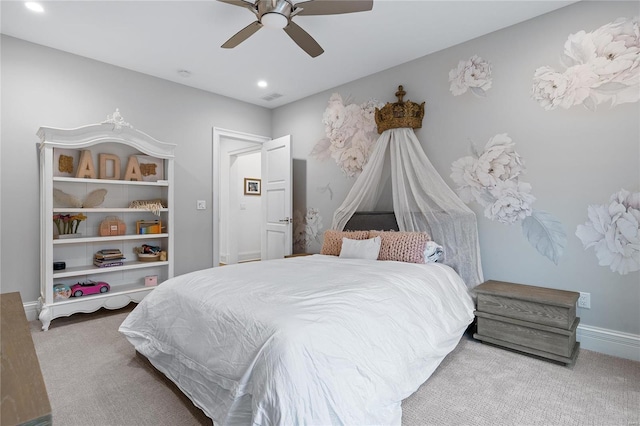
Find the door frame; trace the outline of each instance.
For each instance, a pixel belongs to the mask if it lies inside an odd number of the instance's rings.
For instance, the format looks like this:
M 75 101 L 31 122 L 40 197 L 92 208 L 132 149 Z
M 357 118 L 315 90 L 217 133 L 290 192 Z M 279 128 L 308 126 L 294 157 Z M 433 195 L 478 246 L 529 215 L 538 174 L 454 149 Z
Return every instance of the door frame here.
M 236 216 L 230 214 L 230 207 L 239 201 L 239 194 L 230 192 L 229 197 L 231 203 L 228 207 L 220 203 L 220 214 L 222 215 L 224 211 L 228 216 L 226 235 L 228 251 L 228 255 L 225 264 L 231 264 L 238 263 L 239 258 L 238 245 L 237 239 L 233 238 L 239 230 L 239 224 Z M 248 154 L 261 153 L 262 144 L 257 143 L 252 146 L 231 150 L 225 154 L 221 153 L 221 164 L 227 163 L 229 167 L 221 167 L 221 171 L 228 170 L 230 174 L 228 182 L 230 191 L 239 184 L 241 180 L 237 174 L 237 165 L 232 165 L 238 158 Z M 219 235 L 223 235 L 224 231 L 221 230 Z M 221 175 L 221 184 L 224 179 Z M 252 175 L 259 178 L 259 175 Z M 221 217 L 219 223 L 223 220 Z
M 213 267 L 218 267 L 220 263 L 220 190 L 220 183 L 221 179 L 220 175 L 222 158 L 221 149 L 222 140 L 229 139 L 237 140 L 243 142 L 250 142 L 260 144 L 271 140 L 271 137 L 262 136 L 215 127 L 212 130 L 212 149 L 213 153 L 212 166 L 212 208 L 213 224 L 212 228 L 213 234 Z

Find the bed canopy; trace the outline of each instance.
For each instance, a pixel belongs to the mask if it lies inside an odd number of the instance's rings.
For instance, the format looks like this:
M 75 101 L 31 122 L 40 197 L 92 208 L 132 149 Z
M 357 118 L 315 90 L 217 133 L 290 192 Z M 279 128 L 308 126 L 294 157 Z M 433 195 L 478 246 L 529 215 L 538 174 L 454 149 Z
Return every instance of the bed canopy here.
M 376 109 L 375 118 L 380 136 L 368 161 L 342 204 L 334 214 L 332 229 L 343 230 L 354 213 L 375 210 L 385 184 L 391 178 L 393 208 L 400 231 L 419 231 L 429 233 L 432 239 L 445 248 L 442 262 L 454 268 L 470 289 L 483 281 L 478 239 L 476 216 L 449 187 L 433 166 L 422 149 L 413 129 L 421 127 L 424 114 L 424 102 L 420 104 L 403 100 L 405 93 L 401 85 L 396 94 L 398 102 L 388 103 L 381 109 Z

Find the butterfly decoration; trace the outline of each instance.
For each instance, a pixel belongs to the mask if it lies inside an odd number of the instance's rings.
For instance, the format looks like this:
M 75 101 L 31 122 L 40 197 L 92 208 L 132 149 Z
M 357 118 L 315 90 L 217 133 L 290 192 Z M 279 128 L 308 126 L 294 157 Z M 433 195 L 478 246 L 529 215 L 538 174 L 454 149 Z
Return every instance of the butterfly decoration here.
M 106 189 L 97 189 L 87 194 L 84 200 L 55 188 L 53 190 L 53 197 L 54 201 L 59 207 L 80 208 L 92 208 L 100 206 L 104 201 L 107 191 Z

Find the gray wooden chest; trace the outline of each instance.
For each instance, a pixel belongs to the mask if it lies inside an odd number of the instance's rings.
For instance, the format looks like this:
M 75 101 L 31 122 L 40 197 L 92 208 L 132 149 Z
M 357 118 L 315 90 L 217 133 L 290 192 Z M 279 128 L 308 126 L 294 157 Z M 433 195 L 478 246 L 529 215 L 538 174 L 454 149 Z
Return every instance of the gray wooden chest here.
M 576 303 L 580 293 L 498 281 L 488 281 L 474 288 L 477 295 L 477 308 L 475 313 L 477 318 L 477 331 L 473 336 L 478 340 L 568 364 L 574 363 L 580 345 L 576 340 L 576 330 L 580 320 L 576 316 Z

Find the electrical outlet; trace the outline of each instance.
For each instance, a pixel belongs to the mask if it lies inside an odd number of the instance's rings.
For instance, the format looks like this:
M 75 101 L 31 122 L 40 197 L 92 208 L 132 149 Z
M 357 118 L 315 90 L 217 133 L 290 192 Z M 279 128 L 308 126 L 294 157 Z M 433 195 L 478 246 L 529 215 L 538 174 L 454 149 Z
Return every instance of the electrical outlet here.
M 197 202 L 196 206 L 197 210 L 205 210 L 206 208 L 206 200 L 197 200 Z
M 590 293 L 580 292 L 580 295 L 578 301 L 578 307 L 588 309 L 590 309 Z

